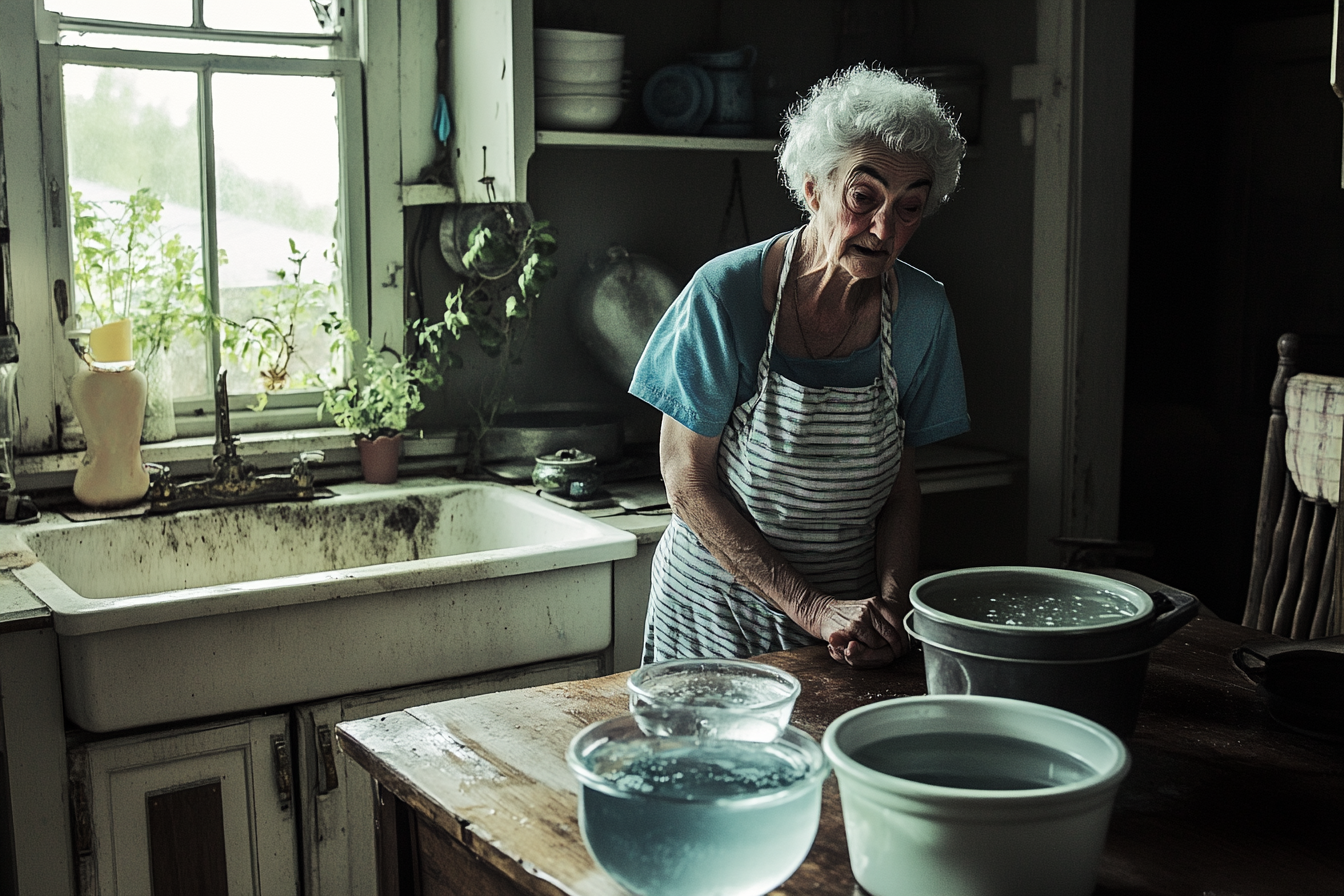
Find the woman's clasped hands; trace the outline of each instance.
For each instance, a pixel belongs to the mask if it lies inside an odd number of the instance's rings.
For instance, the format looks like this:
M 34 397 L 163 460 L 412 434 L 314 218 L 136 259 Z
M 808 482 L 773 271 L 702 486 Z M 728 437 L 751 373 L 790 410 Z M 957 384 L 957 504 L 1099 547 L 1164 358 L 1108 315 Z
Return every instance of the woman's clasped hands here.
M 861 600 L 847 600 L 831 599 L 821 610 L 818 625 L 821 637 L 827 644 L 830 655 L 834 660 L 860 668 L 876 667 L 889 664 L 909 650 L 909 638 L 902 626 L 902 618 L 907 608 L 895 601 L 877 595 Z

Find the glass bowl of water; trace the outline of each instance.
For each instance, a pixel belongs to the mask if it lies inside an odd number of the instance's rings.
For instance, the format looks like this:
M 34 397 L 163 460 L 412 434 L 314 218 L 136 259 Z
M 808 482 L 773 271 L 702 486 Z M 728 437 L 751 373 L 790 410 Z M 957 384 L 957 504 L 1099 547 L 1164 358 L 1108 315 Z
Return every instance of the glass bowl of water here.
M 786 727 L 802 687 L 796 677 L 780 669 L 745 659 L 674 659 L 647 665 L 633 672 L 627 680 L 631 712 L 646 735 L 687 736 L 753 741 L 773 741 Z
M 811 849 L 819 825 L 822 785 L 831 768 L 816 741 L 792 726 L 770 742 L 646 735 L 633 715 L 624 715 L 588 726 L 571 741 L 565 758 L 580 784 L 578 814 L 583 840 L 597 865 L 637 896 L 760 896 L 779 886 L 797 870 Z

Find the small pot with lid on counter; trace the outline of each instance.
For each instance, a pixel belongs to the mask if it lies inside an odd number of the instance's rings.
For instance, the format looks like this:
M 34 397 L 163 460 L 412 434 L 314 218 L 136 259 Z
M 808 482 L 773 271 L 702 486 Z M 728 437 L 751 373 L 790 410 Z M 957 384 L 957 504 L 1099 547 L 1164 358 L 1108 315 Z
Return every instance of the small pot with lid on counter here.
M 596 456 L 575 448 L 565 448 L 548 455 L 536 456 L 532 477 L 532 483 L 543 491 L 572 498 L 587 498 L 593 496 L 601 487 L 603 479 L 597 464 Z

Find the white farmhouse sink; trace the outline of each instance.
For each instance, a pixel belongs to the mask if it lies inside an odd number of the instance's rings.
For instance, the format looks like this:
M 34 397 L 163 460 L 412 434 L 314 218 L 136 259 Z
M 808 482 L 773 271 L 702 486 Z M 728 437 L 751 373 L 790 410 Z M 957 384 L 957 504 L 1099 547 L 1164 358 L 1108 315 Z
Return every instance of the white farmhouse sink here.
M 98 732 L 282 705 L 451 677 L 601 651 L 611 642 L 611 562 L 636 555 L 635 536 L 511 487 L 428 478 L 404 480 L 396 486 L 340 485 L 336 497 L 80 523 L 47 519 L 20 532 L 39 562 L 14 574 L 52 609 L 60 648 L 66 713 L 78 726 Z

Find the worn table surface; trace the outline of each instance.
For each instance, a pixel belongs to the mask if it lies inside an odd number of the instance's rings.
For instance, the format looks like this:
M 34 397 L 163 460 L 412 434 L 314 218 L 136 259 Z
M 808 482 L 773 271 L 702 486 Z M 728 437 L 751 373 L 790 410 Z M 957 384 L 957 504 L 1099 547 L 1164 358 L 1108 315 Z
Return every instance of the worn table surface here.
M 1200 616 L 1153 652 L 1138 728 L 1129 742 L 1134 766 L 1119 795 L 1099 872 L 1098 895 L 1187 894 L 1194 896 L 1338 894 L 1344 890 L 1344 747 L 1288 731 L 1269 719 L 1252 685 L 1230 662 L 1231 650 L 1265 634 Z M 563 759 L 568 740 L 588 723 L 628 711 L 623 675 L 467 698 L 339 725 L 340 745 L 386 789 L 528 893 L 615 896 L 626 892 L 595 867 L 582 842 L 576 816 L 577 787 Z M 834 664 L 819 647 L 759 657 L 796 675 L 804 686 L 792 722 L 819 740 L 828 723 L 847 710 L 873 701 L 925 693 L 922 658 L 916 653 L 884 670 L 856 671 Z M 803 867 L 775 893 L 851 896 L 859 892 L 850 871 L 838 789 L 833 775 L 825 785 L 818 838 Z

